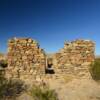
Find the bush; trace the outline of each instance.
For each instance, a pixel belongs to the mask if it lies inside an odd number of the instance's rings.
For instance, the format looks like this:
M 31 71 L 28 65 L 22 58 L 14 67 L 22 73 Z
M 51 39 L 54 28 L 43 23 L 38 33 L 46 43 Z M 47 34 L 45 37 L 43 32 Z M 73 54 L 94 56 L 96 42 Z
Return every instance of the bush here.
M 2 98 L 2 100 L 4 99 L 4 100 L 8 98 L 11 100 L 13 99 L 13 100 L 17 99 L 15 98 L 20 95 L 25 89 L 24 85 L 23 87 L 23 82 L 16 81 L 14 80 L 9 80 L 11 81 L 6 81 L 6 83 L 2 84 L 0 87 L 0 98 Z
M 7 60 L 1 60 L 0 62 L 0 66 L 4 68 L 8 66 Z
M 8 80 L 3 76 L 5 75 L 0 74 L 0 100 L 16 100 L 17 95 L 18 96 L 26 89 L 25 86 L 22 81 L 18 80 Z
M 95 61 L 91 64 L 90 71 L 93 79 L 96 80 L 100 80 L 100 59 L 95 59 Z
M 30 92 L 30 94 L 33 98 L 35 100 L 58 100 L 57 97 L 57 95 L 55 91 L 54 90 L 50 90 L 49 87 L 42 87 L 42 88 L 38 86 L 34 85 Z

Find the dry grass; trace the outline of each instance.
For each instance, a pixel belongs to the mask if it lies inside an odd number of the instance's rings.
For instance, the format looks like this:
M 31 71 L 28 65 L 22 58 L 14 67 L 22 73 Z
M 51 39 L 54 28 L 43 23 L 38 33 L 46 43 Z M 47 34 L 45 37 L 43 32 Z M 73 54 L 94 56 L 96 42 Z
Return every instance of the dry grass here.
M 63 76 L 64 82 L 67 83 L 73 80 L 74 77 L 71 75 L 65 75 L 67 76 Z

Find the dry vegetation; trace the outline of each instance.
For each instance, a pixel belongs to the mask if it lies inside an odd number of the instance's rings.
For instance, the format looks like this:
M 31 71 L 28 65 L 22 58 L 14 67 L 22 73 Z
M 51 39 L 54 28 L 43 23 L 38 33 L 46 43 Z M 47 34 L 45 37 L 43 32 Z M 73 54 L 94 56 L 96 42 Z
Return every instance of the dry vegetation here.
M 5 75 L 0 74 L 0 100 L 16 100 L 17 97 L 21 95 L 21 93 L 25 91 L 26 90 L 26 86 L 24 84 L 21 80 L 13 80 L 15 79 L 11 80 L 7 80 L 4 76 Z
M 96 58 L 94 62 L 92 63 L 90 67 L 90 71 L 91 75 L 94 80 L 100 80 L 100 58 Z
M 35 100 L 58 100 L 57 95 L 55 91 L 55 90 L 48 89 L 50 88 L 48 86 L 44 86 L 42 87 L 41 85 L 41 87 L 34 85 L 33 86 L 29 92 L 29 93 L 33 98 Z

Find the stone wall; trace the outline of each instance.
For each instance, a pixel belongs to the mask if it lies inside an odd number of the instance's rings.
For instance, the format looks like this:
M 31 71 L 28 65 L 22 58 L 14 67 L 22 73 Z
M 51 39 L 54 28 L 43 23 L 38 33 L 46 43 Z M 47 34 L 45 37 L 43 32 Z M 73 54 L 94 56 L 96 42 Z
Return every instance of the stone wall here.
M 68 74 L 76 76 L 83 76 L 87 77 L 90 75 L 89 72 L 89 65 L 94 61 L 94 57 L 95 45 L 92 41 L 86 40 L 77 40 L 70 42 L 65 42 L 64 44 L 64 48 L 62 49 L 57 53 L 56 53 L 49 57 L 45 54 L 44 50 L 40 48 L 38 43 L 30 38 L 16 38 L 9 40 L 8 47 L 8 56 L 7 54 L 8 62 L 8 67 L 6 73 L 7 77 L 18 78 L 25 80 L 25 79 L 29 79 L 30 76 L 32 79 L 36 79 L 38 77 L 40 80 L 40 77 L 46 78 L 43 76 L 47 76 L 45 74 L 45 70 L 48 66 L 48 58 L 51 58 L 52 60 L 52 64 L 53 64 L 52 68 L 54 69 L 55 75 L 68 75 Z
M 7 76 L 10 77 L 17 78 L 26 79 L 24 78 L 28 79 L 30 75 L 31 76 L 34 78 L 38 75 L 41 75 L 45 73 L 45 67 L 46 61 L 45 63 L 46 59 L 45 61 L 46 56 L 43 50 L 43 49 L 40 48 L 38 43 L 36 42 L 38 41 L 33 40 L 30 38 L 16 38 L 9 40 L 8 47 L 8 63 Z
M 94 62 L 94 57 L 95 45 L 92 41 L 86 40 L 74 40 L 76 41 L 69 42 L 65 42 L 64 47 L 64 48 L 59 51 L 59 52 L 55 54 L 53 58 L 54 58 L 54 68 L 56 72 L 56 73 L 63 74 L 71 74 L 78 75 L 76 74 L 80 75 L 80 76 L 85 74 L 88 73 L 89 69 L 89 65 L 90 65 L 93 60 Z

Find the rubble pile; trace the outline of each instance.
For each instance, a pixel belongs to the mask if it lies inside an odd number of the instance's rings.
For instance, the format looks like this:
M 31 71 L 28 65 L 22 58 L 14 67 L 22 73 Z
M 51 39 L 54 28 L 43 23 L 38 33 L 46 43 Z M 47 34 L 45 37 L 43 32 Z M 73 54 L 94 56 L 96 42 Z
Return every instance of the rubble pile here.
M 8 70 L 7 74 L 8 74 L 7 76 L 15 78 L 20 78 L 22 79 L 29 78 L 29 76 L 32 76 L 33 78 L 38 75 L 41 75 L 45 73 L 45 67 L 46 61 L 45 63 L 46 59 L 45 61 L 46 56 L 43 50 L 43 49 L 40 48 L 38 43 L 36 42 L 38 41 L 33 40 L 30 38 L 15 38 L 10 40 L 9 39 L 8 48 L 8 67 L 7 71 Z
M 95 49 L 94 51 L 95 47 L 94 49 L 95 44 L 92 41 L 88 40 L 74 40 L 76 41 L 69 42 L 65 42 L 64 47 L 64 48 L 59 51 L 59 52 L 55 54 L 53 58 L 54 58 L 54 64 L 56 73 L 62 73 L 60 74 L 66 73 L 71 74 L 69 73 L 73 74 L 76 74 L 83 75 L 87 73 L 88 73 L 89 69 L 90 68 L 88 68 L 92 61 L 94 61 L 94 53 Z

